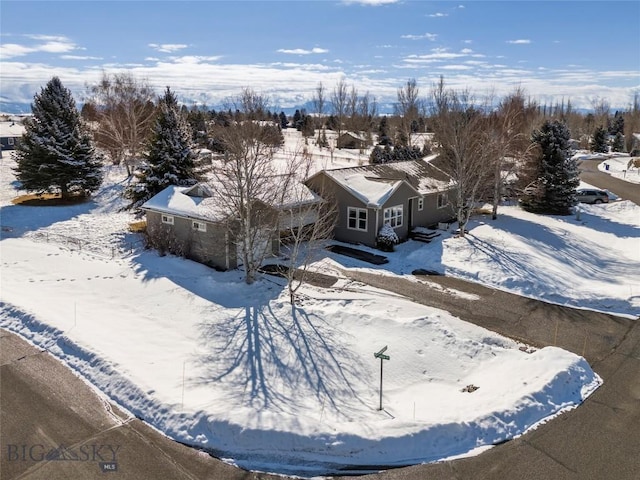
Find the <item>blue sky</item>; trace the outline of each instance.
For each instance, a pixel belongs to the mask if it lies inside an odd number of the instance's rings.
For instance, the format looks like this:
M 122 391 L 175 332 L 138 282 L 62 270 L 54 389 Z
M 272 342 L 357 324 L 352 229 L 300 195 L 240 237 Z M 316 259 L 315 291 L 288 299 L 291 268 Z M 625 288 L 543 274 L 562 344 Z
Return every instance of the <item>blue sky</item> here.
M 604 99 L 613 107 L 625 108 L 640 88 L 640 1 L 496 1 L 466 1 L 444 2 L 393 0 L 347 1 L 336 0 L 310 1 L 0 1 L 0 101 L 27 103 L 53 75 L 58 75 L 80 103 L 87 83 L 96 82 L 102 73 L 126 70 L 160 90 L 168 85 L 186 104 L 197 102 L 213 106 L 249 87 L 268 97 L 273 108 L 290 108 L 310 100 L 319 81 L 329 93 L 342 77 L 361 94 L 368 92 L 381 106 L 395 102 L 398 88 L 414 78 L 424 97 L 441 74 L 449 87 L 470 89 L 478 98 L 490 93 L 501 96 L 520 86 L 534 99 L 549 104 L 569 99 L 575 107 L 588 108 L 598 99 Z

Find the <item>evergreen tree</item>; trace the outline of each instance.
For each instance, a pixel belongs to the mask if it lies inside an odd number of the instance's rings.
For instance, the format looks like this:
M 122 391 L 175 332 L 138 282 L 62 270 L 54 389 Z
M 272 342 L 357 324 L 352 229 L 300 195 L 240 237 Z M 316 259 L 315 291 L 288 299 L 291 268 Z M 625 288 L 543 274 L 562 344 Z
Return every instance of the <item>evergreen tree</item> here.
M 283 129 L 287 128 L 288 122 L 288 120 L 286 115 L 282 110 L 279 115 L 279 123 L 281 128 Z
M 319 137 L 318 146 L 325 148 L 329 146 L 329 145 L 326 133 L 326 128 L 325 130 L 324 126 L 319 134 Z
M 392 145 L 392 141 L 389 134 L 389 127 L 387 117 L 383 116 L 380 121 L 378 128 L 378 145 Z
M 612 151 L 617 152 L 623 152 L 624 150 L 624 136 L 621 132 L 617 132 L 615 135 L 612 145 Z
M 557 214 L 562 215 L 569 214 L 572 206 L 576 204 L 575 191 L 579 184 L 579 173 L 576 161 L 569 154 L 569 147 L 570 133 L 565 124 L 556 120 L 552 122 L 547 120 L 540 129 L 533 132 L 532 141 L 538 148 L 538 155 L 533 157 L 537 178 L 527 188 L 521 200 L 521 204 L 526 210 L 538 213 Z
M 302 122 L 302 115 L 300 111 L 301 110 L 296 109 L 292 120 L 293 126 L 299 131 L 301 130 Z
M 148 151 L 145 157 L 146 162 L 134 175 L 137 179 L 125 190 L 125 197 L 132 201 L 128 208 L 137 209 L 146 201 L 170 185 L 186 186 L 195 184 L 203 177 L 205 170 L 192 151 L 193 146 L 189 127 L 181 113 L 175 96 L 167 86 L 164 96 L 159 99 L 158 112 L 152 130 L 151 137 L 148 143 Z
M 595 131 L 590 142 L 590 151 L 597 153 L 608 153 L 607 135 L 607 131 L 603 126 L 598 126 Z
M 88 131 L 83 124 L 70 90 L 65 88 L 58 77 L 53 77 L 35 98 L 31 106 L 33 117 L 25 122 L 25 133 L 16 148 L 15 156 L 17 164 L 14 170 L 17 178 L 25 190 L 41 193 L 48 192 L 59 192 L 64 200 L 73 195 L 87 196 L 98 189 L 102 182 L 103 176 L 101 160 L 95 151 Z
M 309 115 L 304 115 L 306 116 L 302 117 L 301 124 L 301 132 L 304 137 L 311 137 L 315 134 L 313 118 Z

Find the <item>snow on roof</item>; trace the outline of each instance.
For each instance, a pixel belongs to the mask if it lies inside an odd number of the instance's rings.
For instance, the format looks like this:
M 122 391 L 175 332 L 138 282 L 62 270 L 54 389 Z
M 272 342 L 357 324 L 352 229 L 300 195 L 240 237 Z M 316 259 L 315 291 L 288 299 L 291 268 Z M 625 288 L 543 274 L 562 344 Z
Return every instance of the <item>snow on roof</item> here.
M 291 208 L 297 206 L 308 205 L 321 202 L 322 198 L 311 190 L 305 184 L 298 182 L 294 182 L 284 193 L 278 208 L 283 209 Z
M 194 189 L 189 186 L 175 186 L 173 185 L 166 188 L 143 204 L 141 208 L 144 210 L 148 210 L 191 218 L 195 218 L 213 222 L 221 221 L 226 217 L 223 210 L 220 207 L 214 197 L 198 196 L 186 194 Z
M 191 218 L 195 218 L 211 222 L 219 222 L 229 217 L 230 213 L 213 194 L 209 185 L 203 184 L 197 184 L 193 186 L 169 186 L 143 204 L 141 209 L 148 210 Z M 284 209 L 321 202 L 321 198 L 310 190 L 307 186 L 296 182 L 288 190 L 277 205 L 273 205 L 273 202 L 258 198 L 260 200 L 277 208 Z
M 0 122 L 0 137 L 19 137 L 23 135 L 26 131 L 24 126 L 20 123 L 10 121 L 6 122 Z
M 447 190 L 453 185 L 451 178 L 429 162 L 422 160 L 396 162 L 330 170 L 324 170 L 326 174 L 357 198 L 371 208 L 381 208 L 392 194 L 399 188 L 402 183 L 408 183 L 418 194 L 422 195 Z

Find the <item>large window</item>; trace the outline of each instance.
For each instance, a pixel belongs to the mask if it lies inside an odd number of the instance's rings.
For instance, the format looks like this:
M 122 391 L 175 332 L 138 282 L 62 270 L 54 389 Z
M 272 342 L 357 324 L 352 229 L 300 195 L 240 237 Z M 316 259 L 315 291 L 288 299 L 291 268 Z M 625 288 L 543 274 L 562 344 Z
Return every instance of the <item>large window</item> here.
M 162 223 L 172 225 L 174 224 L 174 218 L 172 215 L 168 215 L 162 214 Z
M 194 230 L 202 232 L 206 232 L 206 223 L 198 221 L 193 221 L 192 224 L 193 231 Z
M 403 226 L 403 205 L 397 205 L 383 210 L 384 224 L 388 223 L 391 227 L 395 228 Z
M 447 206 L 449 202 L 448 201 L 447 193 L 438 193 L 437 202 L 437 206 L 438 208 L 442 208 Z
M 347 225 L 349 229 L 353 229 L 358 230 L 367 231 L 367 210 L 362 208 L 348 207 L 348 221 Z

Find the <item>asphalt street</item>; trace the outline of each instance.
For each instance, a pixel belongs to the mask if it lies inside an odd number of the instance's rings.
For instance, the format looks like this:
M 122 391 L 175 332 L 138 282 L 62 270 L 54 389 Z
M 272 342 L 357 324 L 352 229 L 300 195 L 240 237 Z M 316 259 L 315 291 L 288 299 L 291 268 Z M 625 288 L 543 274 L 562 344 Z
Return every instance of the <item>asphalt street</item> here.
M 600 172 L 597 167 L 603 161 L 599 160 L 585 160 L 580 163 L 579 167 L 581 171 L 580 176 L 581 180 L 596 187 L 609 190 L 617 195 L 624 200 L 629 200 L 640 206 L 640 184 L 625 181 Z M 637 170 L 628 174 L 638 176 Z
M 548 480 L 637 480 L 640 475 L 640 321 L 602 313 L 567 308 L 521 297 L 448 277 L 421 277 L 421 283 L 360 272 L 349 272 L 354 289 L 362 282 L 410 297 L 415 301 L 447 310 L 463 319 L 535 346 L 556 345 L 584 356 L 604 381 L 603 385 L 580 406 L 514 440 L 498 445 L 475 457 L 389 470 L 366 476 L 367 480 Z M 129 417 L 46 351 L 39 350 L 12 333 L 0 329 L 0 434 L 2 453 L 0 460 L 0 479 L 57 480 L 113 479 L 274 480 L 282 477 L 244 471 L 171 440 L 136 418 Z M 640 204 L 640 187 L 597 173 L 596 162 L 583 162 L 583 180 Z M 454 292 L 461 291 L 478 296 L 474 301 Z

